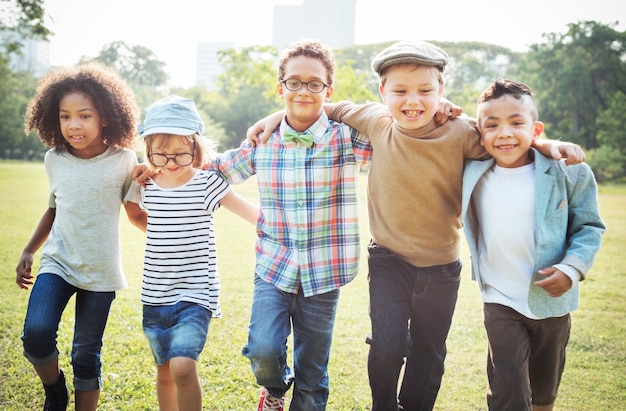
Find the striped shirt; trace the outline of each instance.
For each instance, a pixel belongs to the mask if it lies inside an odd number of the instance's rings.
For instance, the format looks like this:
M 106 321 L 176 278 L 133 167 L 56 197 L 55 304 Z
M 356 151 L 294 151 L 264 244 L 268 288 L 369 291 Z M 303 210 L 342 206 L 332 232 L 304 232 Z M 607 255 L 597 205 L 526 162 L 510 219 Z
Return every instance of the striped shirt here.
M 296 293 L 301 290 L 305 296 L 326 293 L 347 284 L 357 275 L 360 253 L 359 232 L 358 177 L 360 165 L 368 161 L 371 155 L 371 148 L 368 142 L 354 139 L 350 127 L 330 120 L 323 114 L 305 133 L 312 134 L 314 143 L 310 148 L 294 142 L 286 143 L 283 138 L 284 131 L 289 128 L 284 119 L 266 143 L 254 148 L 246 141 L 237 149 L 227 151 L 216 159 L 212 167 L 218 168 L 227 181 L 237 184 L 256 174 L 258 185 L 261 212 L 257 221 L 256 263 L 255 274 L 285 292 Z
M 219 202 L 230 190 L 230 186 L 213 171 L 197 171 L 196 175 L 184 185 L 170 189 L 162 188 L 150 180 L 142 191 L 142 207 L 148 210 L 148 217 L 141 299 L 142 303 L 148 305 L 172 305 L 180 301 L 196 303 L 211 311 L 213 317 L 220 317 L 219 297 L 220 285 L 218 271 L 213 216 L 219 206 Z

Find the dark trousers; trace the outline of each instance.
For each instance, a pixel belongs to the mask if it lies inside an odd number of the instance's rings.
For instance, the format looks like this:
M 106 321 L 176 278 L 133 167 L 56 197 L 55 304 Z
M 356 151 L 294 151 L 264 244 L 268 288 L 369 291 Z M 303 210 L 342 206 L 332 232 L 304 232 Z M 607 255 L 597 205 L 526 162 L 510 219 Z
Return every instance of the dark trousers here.
M 372 395 L 372 411 L 398 411 L 398 403 L 407 411 L 432 410 L 440 387 L 444 369 L 444 360 L 447 352 L 445 343 L 451 323 L 460 283 L 461 262 L 457 261 L 444 265 L 428 267 L 416 267 L 409 264 L 387 249 L 370 243 L 368 261 L 369 269 L 370 314 L 372 330 L 368 360 L 369 379 Z M 400 372 L 406 356 L 406 365 L 399 396 L 397 392 Z M 407 348 L 407 332 L 411 342 Z
M 570 315 L 537 320 L 527 318 L 510 308 L 499 304 L 484 304 L 484 321 L 489 345 L 487 367 L 489 385 L 487 393 L 487 402 L 490 411 L 531 411 L 531 403 L 540 406 L 553 404 L 556 397 L 565 363 L 566 347 L 569 339 L 571 324 Z

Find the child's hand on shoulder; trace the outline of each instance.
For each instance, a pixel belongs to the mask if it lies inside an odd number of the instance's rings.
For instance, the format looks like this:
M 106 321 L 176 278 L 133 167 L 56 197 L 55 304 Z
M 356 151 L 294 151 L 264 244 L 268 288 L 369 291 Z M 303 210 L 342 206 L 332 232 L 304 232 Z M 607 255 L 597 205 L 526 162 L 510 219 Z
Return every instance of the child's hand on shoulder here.
M 273 131 L 280 125 L 281 121 L 285 114 L 285 110 L 282 110 L 269 115 L 258 121 L 247 130 L 246 137 L 247 140 L 253 147 L 263 143 L 266 143 Z
M 572 281 L 570 277 L 554 267 L 551 267 L 539 270 L 539 274 L 546 276 L 545 280 L 535 281 L 535 285 L 542 288 L 552 297 L 559 297 L 569 290 L 572 286 Z
M 454 119 L 462 114 L 462 107 L 455 104 L 443 97 L 442 97 L 439 102 L 435 116 L 435 121 L 438 126 L 445 124 L 449 119 Z
M 153 177 L 153 176 L 158 173 L 151 169 L 144 163 L 140 163 L 135 166 L 132 176 L 132 179 L 143 187 L 147 186 L 146 185 L 146 180 Z

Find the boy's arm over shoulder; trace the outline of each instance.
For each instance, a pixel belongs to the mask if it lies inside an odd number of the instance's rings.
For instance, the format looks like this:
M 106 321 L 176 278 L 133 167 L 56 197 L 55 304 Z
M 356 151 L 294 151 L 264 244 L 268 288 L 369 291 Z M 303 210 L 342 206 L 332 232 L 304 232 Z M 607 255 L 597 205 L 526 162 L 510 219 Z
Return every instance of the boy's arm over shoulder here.
M 257 149 L 248 140 L 244 140 L 238 148 L 228 150 L 213 157 L 211 161 L 203 168 L 209 169 L 214 171 L 230 184 L 240 184 L 256 173 L 254 162 L 254 154 Z
M 586 155 L 580 146 L 576 144 L 557 140 L 541 139 L 537 139 L 533 144 L 534 147 L 545 156 L 558 160 L 565 159 L 565 163 L 568 165 L 578 164 L 584 162 L 586 159 Z
M 346 124 L 363 134 L 370 136 L 374 134 L 374 130 L 381 120 L 391 123 L 392 119 L 386 106 L 380 103 L 355 104 L 348 101 L 343 101 L 336 104 L 329 116 L 330 119 Z
M 447 128 L 446 133 L 458 139 L 462 139 L 462 143 L 459 143 L 459 147 L 463 147 L 463 157 L 467 160 L 486 160 L 491 158 L 480 141 L 480 134 L 477 127 L 476 119 L 463 114 L 462 114 L 441 126 L 439 126 L 443 129 Z
M 280 110 L 265 117 L 257 122 L 247 129 L 246 136 L 247 141 L 253 146 L 267 142 L 272 133 L 280 124 L 286 113 L 286 110 Z

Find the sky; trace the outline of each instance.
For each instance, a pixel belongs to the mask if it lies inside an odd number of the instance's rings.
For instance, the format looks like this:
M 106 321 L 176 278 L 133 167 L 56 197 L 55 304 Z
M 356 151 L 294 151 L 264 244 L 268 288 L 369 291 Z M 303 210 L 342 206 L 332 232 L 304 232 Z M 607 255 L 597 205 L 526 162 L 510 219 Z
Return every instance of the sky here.
M 196 46 L 198 41 L 232 42 L 238 47 L 271 44 L 274 4 L 296 4 L 299 0 L 103 0 L 99 1 L 45 0 L 47 25 L 53 33 L 50 46 L 50 63 L 54 66 L 68 66 L 76 64 L 82 56 L 96 57 L 106 44 L 119 41 L 148 48 L 167 66 L 163 69 L 170 75 L 170 86 L 189 87 L 195 83 Z M 543 42 L 542 33 L 565 33 L 568 24 L 586 20 L 593 20 L 606 24 L 617 22 L 616 30 L 626 31 L 626 3 L 619 0 L 519 0 L 510 2 L 505 0 L 450 0 L 435 2 L 408 0 L 356 0 L 355 44 L 367 44 L 412 38 L 439 41 L 479 41 L 507 47 L 515 51 L 526 51 L 530 44 Z

